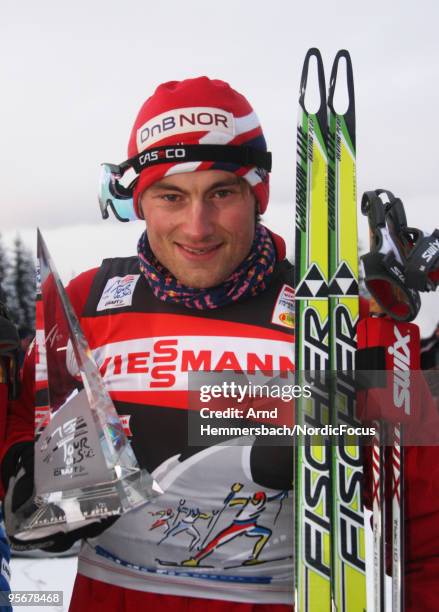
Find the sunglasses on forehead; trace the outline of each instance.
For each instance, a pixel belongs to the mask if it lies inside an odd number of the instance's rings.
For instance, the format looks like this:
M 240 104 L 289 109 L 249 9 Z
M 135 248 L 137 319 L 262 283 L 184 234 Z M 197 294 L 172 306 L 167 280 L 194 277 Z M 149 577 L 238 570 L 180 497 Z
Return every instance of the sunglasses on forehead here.
M 270 173 L 272 162 L 271 153 L 247 146 L 229 145 L 174 145 L 153 148 L 143 151 L 119 165 L 106 163 L 102 164 L 98 195 L 100 208 L 103 219 L 109 218 L 109 208 L 119 221 L 126 222 L 139 219 L 134 208 L 133 194 L 134 188 L 141 172 L 146 168 L 165 163 L 172 164 L 186 162 L 220 162 L 252 167 L 256 166 L 261 172 Z M 126 186 L 121 182 L 125 180 Z

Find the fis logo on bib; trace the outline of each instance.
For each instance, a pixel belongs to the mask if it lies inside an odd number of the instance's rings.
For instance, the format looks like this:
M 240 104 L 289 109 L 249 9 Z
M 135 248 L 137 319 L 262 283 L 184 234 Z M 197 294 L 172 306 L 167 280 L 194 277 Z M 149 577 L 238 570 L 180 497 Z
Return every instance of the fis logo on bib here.
M 136 284 L 141 274 L 130 274 L 123 277 L 117 276 L 113 277 L 107 281 L 103 292 L 97 306 L 97 311 L 101 311 L 103 310 L 131 306 L 134 292 Z

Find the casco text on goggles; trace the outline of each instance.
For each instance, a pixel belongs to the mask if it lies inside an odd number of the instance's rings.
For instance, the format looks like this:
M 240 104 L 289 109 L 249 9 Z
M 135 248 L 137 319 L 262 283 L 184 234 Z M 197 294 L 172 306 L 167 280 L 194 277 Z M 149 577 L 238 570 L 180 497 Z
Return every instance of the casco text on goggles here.
M 138 218 L 134 210 L 133 193 L 134 186 L 141 171 L 149 167 L 165 163 L 200 162 L 204 161 L 229 163 L 241 166 L 254 166 L 262 171 L 271 172 L 272 158 L 271 153 L 253 147 L 234 145 L 172 145 L 148 149 L 131 158 L 119 165 L 104 163 L 102 167 L 99 190 L 99 201 L 101 213 L 104 220 L 109 217 L 108 207 L 112 210 L 117 219 L 124 222 L 134 220 Z M 120 181 L 126 172 L 132 169 L 138 174 L 128 187 L 123 186 Z

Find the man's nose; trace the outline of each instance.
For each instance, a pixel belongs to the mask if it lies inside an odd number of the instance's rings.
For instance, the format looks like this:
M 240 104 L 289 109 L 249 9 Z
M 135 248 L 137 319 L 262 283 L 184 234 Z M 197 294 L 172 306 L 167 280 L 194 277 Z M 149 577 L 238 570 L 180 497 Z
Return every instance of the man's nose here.
M 214 222 L 212 206 L 211 206 L 200 197 L 192 199 L 188 208 L 185 212 L 187 215 L 185 219 L 185 233 L 194 241 L 198 240 L 199 241 L 208 238 L 214 232 Z

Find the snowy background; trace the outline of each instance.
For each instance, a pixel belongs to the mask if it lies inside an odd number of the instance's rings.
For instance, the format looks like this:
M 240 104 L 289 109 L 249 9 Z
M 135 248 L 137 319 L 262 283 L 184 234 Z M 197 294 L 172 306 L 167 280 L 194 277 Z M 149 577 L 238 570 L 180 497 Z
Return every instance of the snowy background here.
M 387 2 L 380 0 L 300 3 L 289 0 L 225 0 L 212 4 L 197 0 L 168 0 L 165 4 L 136 0 L 98 0 L 70 3 L 53 0 L 3 0 L 0 27 L 1 80 L 0 127 L 1 232 L 9 245 L 18 228 L 29 245 L 35 246 L 35 226 L 40 226 L 64 279 L 100 262 L 103 257 L 133 254 L 142 226 L 141 221 L 127 224 L 101 220 L 96 197 L 100 163 L 125 161 L 129 134 L 139 107 L 161 82 L 205 74 L 225 80 L 248 97 L 260 117 L 274 160 L 271 201 L 265 220 L 267 225 L 284 236 L 292 253 L 295 170 L 295 133 L 299 79 L 304 56 L 310 45 L 320 47 L 324 58 L 327 78 L 337 49 L 349 48 L 353 61 L 356 92 L 358 193 L 382 186 L 401 197 L 406 206 L 409 223 L 430 230 L 438 223 L 439 122 L 434 120 L 439 102 L 439 46 L 437 32 L 439 5 L 433 0 Z M 438 296 L 426 296 L 420 320 L 424 333 L 429 333 L 438 318 Z M 368 239 L 366 220 L 360 218 L 360 241 L 365 245 Z
M 60 558 L 13 558 L 11 562 L 11 571 L 12 575 L 11 588 L 14 591 L 63 591 L 63 605 L 53 606 L 20 606 L 16 608 L 19 612 L 38 612 L 43 609 L 53 612 L 62 612 L 67 611 L 71 597 L 77 565 L 77 557 L 75 556 Z
M 433 0 L 389 2 L 376 0 L 356 4 L 350 0 L 301 3 L 290 0 L 222 0 L 213 4 L 200 0 L 149 2 L 142 0 L 77 0 L 73 3 L 50 0 L 3 0 L 0 21 L 0 136 L 1 232 L 6 243 L 10 245 L 18 229 L 27 245 L 34 247 L 37 224 L 41 228 L 64 281 L 108 256 L 133 254 L 143 224 L 101 220 L 96 195 L 100 163 L 125 161 L 129 134 L 138 108 L 161 82 L 204 74 L 225 80 L 248 97 L 260 117 L 274 161 L 271 202 L 264 222 L 286 238 L 289 252 L 293 251 L 293 221 L 295 170 L 295 133 L 299 80 L 304 55 L 309 47 L 318 46 L 323 53 L 327 77 L 337 49 L 348 48 L 353 60 L 356 92 L 358 193 L 385 186 L 403 199 L 410 224 L 431 230 L 438 225 L 439 123 L 435 119 L 439 101 L 439 44 L 438 40 L 439 4 Z M 64 588 L 66 600 L 73 584 L 75 560 L 14 560 L 14 588 Z M 439 318 L 438 295 L 427 295 L 419 319 L 424 335 L 430 332 Z M 360 240 L 365 245 L 368 237 L 366 221 L 359 219 Z

